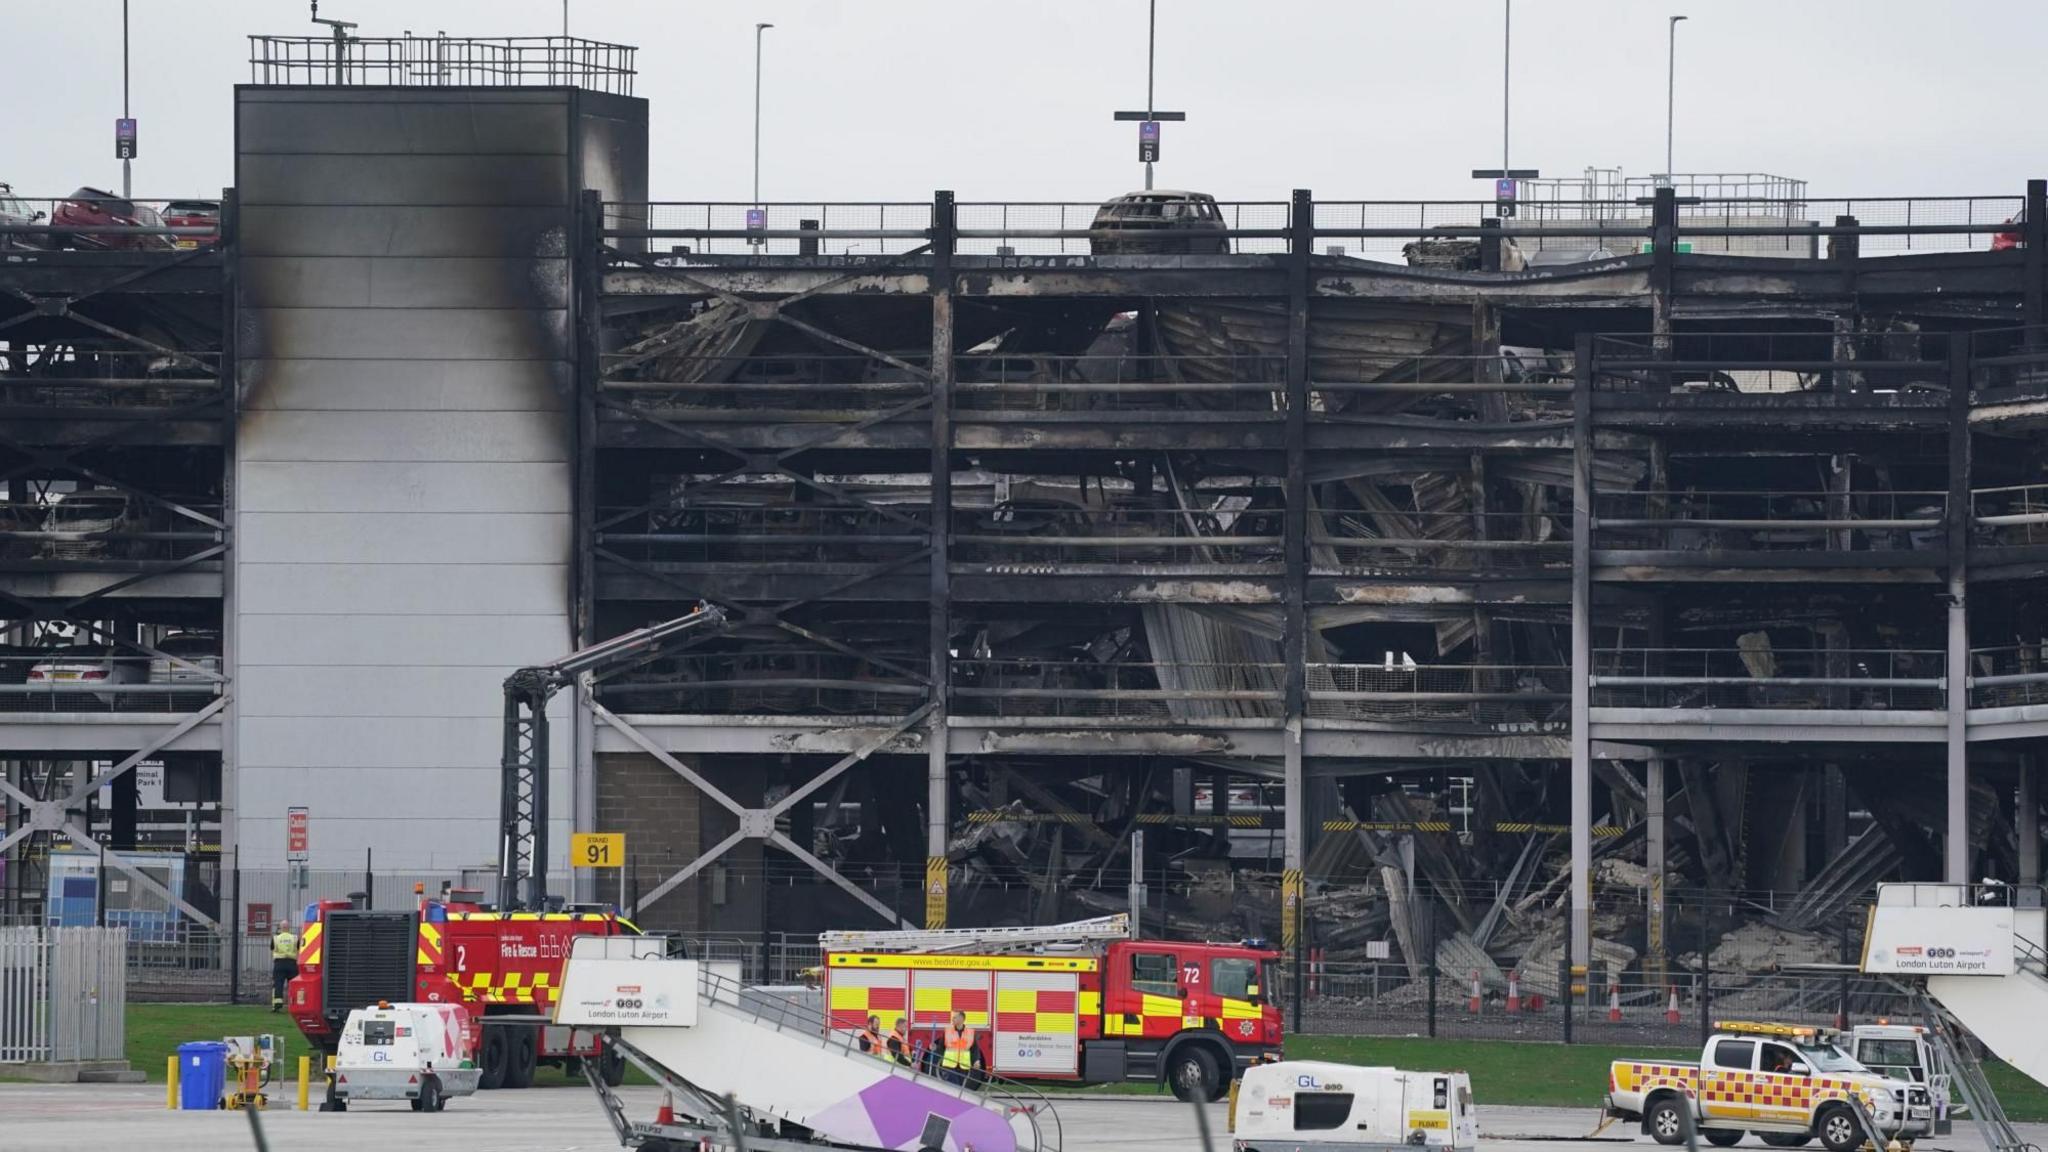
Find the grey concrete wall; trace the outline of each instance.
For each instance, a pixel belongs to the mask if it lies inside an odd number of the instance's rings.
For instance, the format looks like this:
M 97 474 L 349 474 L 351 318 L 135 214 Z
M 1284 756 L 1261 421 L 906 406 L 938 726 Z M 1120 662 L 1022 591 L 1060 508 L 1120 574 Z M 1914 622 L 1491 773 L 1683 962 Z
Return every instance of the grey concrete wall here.
M 245 867 L 281 860 L 287 806 L 311 807 L 314 868 L 355 867 L 372 848 L 379 868 L 451 868 L 494 861 L 502 679 L 510 669 L 566 652 L 573 497 L 573 345 L 568 244 L 581 174 L 582 94 L 564 90 L 242 88 L 237 90 L 237 184 L 241 201 L 240 384 L 243 413 L 237 437 L 236 833 Z M 563 696 L 554 710 L 553 856 L 564 859 L 570 807 L 571 729 Z M 615 121 L 638 111 L 644 174 L 644 102 L 617 103 Z

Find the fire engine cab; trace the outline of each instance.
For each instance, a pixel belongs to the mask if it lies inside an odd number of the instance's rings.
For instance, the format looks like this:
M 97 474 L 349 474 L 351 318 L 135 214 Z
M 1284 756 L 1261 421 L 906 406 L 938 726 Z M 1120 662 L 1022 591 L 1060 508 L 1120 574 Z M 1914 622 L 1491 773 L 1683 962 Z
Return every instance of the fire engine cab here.
M 596 1060 L 607 1081 L 615 1085 L 624 1077 L 623 1057 L 606 1049 L 600 1033 L 548 1024 L 571 944 L 577 936 L 637 934 L 635 927 L 609 911 L 501 912 L 476 902 L 477 894 L 455 889 L 446 900 L 422 898 L 412 910 L 371 910 L 346 900 L 320 900 L 306 907 L 297 975 L 287 986 L 287 1011 L 313 1046 L 333 1054 L 351 1011 L 384 1002 L 458 1005 L 467 1015 L 475 1051 L 461 1054 L 476 1063 L 482 1089 L 526 1087 L 539 1065 Z
M 857 1032 L 874 1015 L 884 1036 L 901 1025 L 917 1060 L 935 1059 L 953 1011 L 961 1011 L 972 1031 L 977 1065 L 1003 1077 L 1090 1083 L 1163 1080 L 1183 1099 L 1221 1099 L 1240 1071 L 1279 1055 L 1283 1039 L 1280 1010 L 1269 1000 L 1276 952 L 1247 944 L 1133 940 L 1126 915 L 1060 925 L 1018 928 L 831 932 L 821 934 L 823 980 L 830 1028 Z

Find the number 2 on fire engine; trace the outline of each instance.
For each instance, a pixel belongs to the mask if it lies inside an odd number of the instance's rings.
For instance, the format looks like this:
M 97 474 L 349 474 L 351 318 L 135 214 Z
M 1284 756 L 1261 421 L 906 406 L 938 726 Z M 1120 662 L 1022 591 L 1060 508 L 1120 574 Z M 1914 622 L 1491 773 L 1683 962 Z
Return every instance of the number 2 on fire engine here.
M 466 958 L 466 945 L 459 943 L 455 947 L 455 967 L 457 971 L 467 971 Z

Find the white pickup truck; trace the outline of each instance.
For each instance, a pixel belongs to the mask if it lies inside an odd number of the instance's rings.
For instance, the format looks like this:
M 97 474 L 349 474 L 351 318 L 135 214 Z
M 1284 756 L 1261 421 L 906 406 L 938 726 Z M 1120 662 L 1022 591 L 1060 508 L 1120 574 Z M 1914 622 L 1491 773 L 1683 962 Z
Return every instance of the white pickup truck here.
M 1773 1147 L 1797 1148 L 1817 1137 L 1829 1152 L 1853 1152 L 1867 1140 L 1848 1100 L 1858 1099 L 1882 1133 L 1908 1143 L 1931 1128 L 1932 1110 L 1927 1087 L 1875 1074 L 1836 1047 L 1827 1031 L 1810 1027 L 1722 1022 L 1707 1043 L 1698 1064 L 1650 1060 L 1613 1062 L 1605 1105 L 1607 1115 L 1638 1123 L 1659 1143 L 1672 1145 L 1684 1142 L 1684 1113 L 1689 1107 L 1701 1136 L 1714 1146 L 1731 1146 L 1752 1130 Z

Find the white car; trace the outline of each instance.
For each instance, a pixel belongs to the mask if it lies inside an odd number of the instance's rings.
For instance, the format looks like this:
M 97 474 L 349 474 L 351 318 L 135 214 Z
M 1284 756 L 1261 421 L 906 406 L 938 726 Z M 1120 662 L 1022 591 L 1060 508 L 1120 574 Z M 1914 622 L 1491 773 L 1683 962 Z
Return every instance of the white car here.
M 15 196 L 10 185 L 0 182 L 0 230 L 31 227 L 41 225 L 47 217 L 47 212 L 33 208 L 29 203 Z M 20 231 L 0 231 L 0 250 L 38 250 L 44 248 L 43 233 Z
M 90 692 L 92 686 L 137 683 L 143 679 L 144 669 L 139 659 L 119 657 L 109 646 L 80 645 L 71 648 L 55 650 L 30 668 L 28 679 L 29 685 L 47 687 L 60 696 L 74 691 L 90 696 L 111 709 L 116 707 L 121 692 Z
M 170 683 L 210 683 L 216 680 L 221 670 L 221 634 L 213 631 L 184 631 L 165 636 L 153 647 L 166 656 L 150 658 L 147 681 L 153 684 Z

